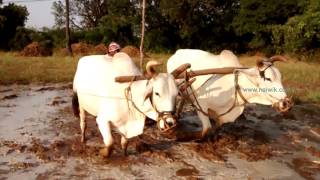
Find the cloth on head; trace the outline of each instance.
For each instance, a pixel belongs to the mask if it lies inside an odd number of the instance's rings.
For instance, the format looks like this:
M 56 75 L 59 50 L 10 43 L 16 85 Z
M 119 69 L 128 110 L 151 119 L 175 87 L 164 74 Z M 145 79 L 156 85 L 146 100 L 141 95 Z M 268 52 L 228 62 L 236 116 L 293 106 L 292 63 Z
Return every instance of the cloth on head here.
M 120 45 L 115 42 L 111 42 L 108 47 L 108 52 L 112 52 L 118 50 L 120 50 Z

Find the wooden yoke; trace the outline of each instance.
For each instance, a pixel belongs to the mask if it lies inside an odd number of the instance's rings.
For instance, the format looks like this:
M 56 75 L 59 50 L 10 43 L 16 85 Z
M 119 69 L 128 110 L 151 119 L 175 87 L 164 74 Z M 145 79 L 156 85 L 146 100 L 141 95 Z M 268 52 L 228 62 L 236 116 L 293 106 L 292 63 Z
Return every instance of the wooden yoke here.
M 173 71 L 171 73 L 175 78 L 180 77 L 178 76 L 182 75 L 182 73 L 191 67 L 191 64 L 187 63 L 186 63 L 184 64 L 183 64 L 178 67 Z
M 226 67 L 222 68 L 215 68 L 199 70 L 191 71 L 187 72 L 188 79 L 189 78 L 191 78 L 197 76 L 213 74 L 231 74 L 237 69 L 249 69 L 246 67 Z M 149 79 L 145 76 L 139 75 L 141 76 L 120 76 L 115 78 L 115 82 L 123 83 L 128 82 Z M 177 79 L 183 79 L 187 76 L 181 72 L 183 72 L 187 69 L 191 67 L 191 65 L 187 63 L 185 64 L 184 64 L 175 69 L 171 74 Z
M 147 78 L 147 77 L 140 75 L 136 76 L 121 76 L 115 77 L 115 82 L 122 83 L 131 82 L 131 81 L 146 80 Z
M 231 74 L 237 69 L 249 69 L 246 67 L 225 67 L 223 68 L 217 68 L 207 69 L 191 71 L 187 72 L 187 76 L 190 78 L 197 76 L 213 74 Z M 181 79 L 185 78 L 185 76 L 184 74 L 180 74 L 177 78 L 177 79 Z
M 115 77 L 115 82 L 122 83 L 124 83 L 134 81 L 150 79 L 152 77 L 142 76 L 144 75 L 139 75 L 137 76 L 121 76 Z M 178 76 L 192 66 L 188 63 L 180 65 L 178 68 L 177 68 L 171 73 L 175 78 L 178 77 Z

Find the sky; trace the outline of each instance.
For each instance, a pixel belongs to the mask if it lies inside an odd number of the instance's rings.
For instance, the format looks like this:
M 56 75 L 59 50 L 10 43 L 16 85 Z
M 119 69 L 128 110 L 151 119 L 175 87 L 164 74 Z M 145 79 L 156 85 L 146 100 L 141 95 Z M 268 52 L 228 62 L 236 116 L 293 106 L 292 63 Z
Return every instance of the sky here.
M 51 28 L 54 24 L 54 17 L 52 13 L 52 8 L 51 10 L 52 4 L 55 0 L 3 0 L 3 5 L 7 5 L 10 1 L 16 4 L 26 6 L 28 10 L 29 14 L 28 19 L 26 23 L 26 27 L 31 27 L 39 29 L 43 27 L 46 27 Z

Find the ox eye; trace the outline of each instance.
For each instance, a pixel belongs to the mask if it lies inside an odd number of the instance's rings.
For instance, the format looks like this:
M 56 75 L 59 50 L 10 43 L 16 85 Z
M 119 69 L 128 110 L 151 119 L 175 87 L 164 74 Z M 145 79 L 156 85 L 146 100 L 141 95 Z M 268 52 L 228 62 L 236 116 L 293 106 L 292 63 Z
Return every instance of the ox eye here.
M 156 95 L 160 97 L 160 94 L 157 92 L 155 92 L 155 96 Z
M 266 78 L 263 79 L 271 82 L 271 79 L 269 78 L 264 77 Z

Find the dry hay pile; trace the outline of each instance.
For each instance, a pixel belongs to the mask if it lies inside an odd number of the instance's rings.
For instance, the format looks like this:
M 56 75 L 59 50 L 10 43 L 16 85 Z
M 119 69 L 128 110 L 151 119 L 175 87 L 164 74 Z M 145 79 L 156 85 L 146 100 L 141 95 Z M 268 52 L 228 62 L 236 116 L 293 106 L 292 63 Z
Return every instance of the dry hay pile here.
M 133 46 L 128 45 L 130 46 L 126 46 L 120 50 L 122 51 L 120 52 L 125 52 L 127 54 L 131 57 L 140 57 L 140 51 L 137 47 Z M 144 53 L 145 58 L 146 57 L 150 57 L 149 56 Z
M 94 54 L 92 53 L 94 48 L 92 45 L 80 42 L 81 43 L 75 43 L 71 45 L 71 47 L 73 55 L 85 55 Z M 60 55 L 67 56 L 68 54 L 68 52 L 66 48 L 63 48 L 60 53 L 62 54 Z
M 52 50 L 49 49 L 42 46 L 37 42 L 32 42 L 32 43 L 26 46 L 20 53 L 21 56 L 35 57 L 40 56 L 48 56 L 52 55 Z
M 93 46 L 92 45 L 80 42 L 81 43 L 75 43 L 71 45 L 72 50 L 73 54 L 86 55 L 91 54 L 92 50 L 93 50 Z
M 94 47 L 94 53 L 97 54 L 106 54 L 107 52 L 107 48 L 108 50 L 107 46 L 106 46 L 103 44 L 98 44 L 98 45 Z

